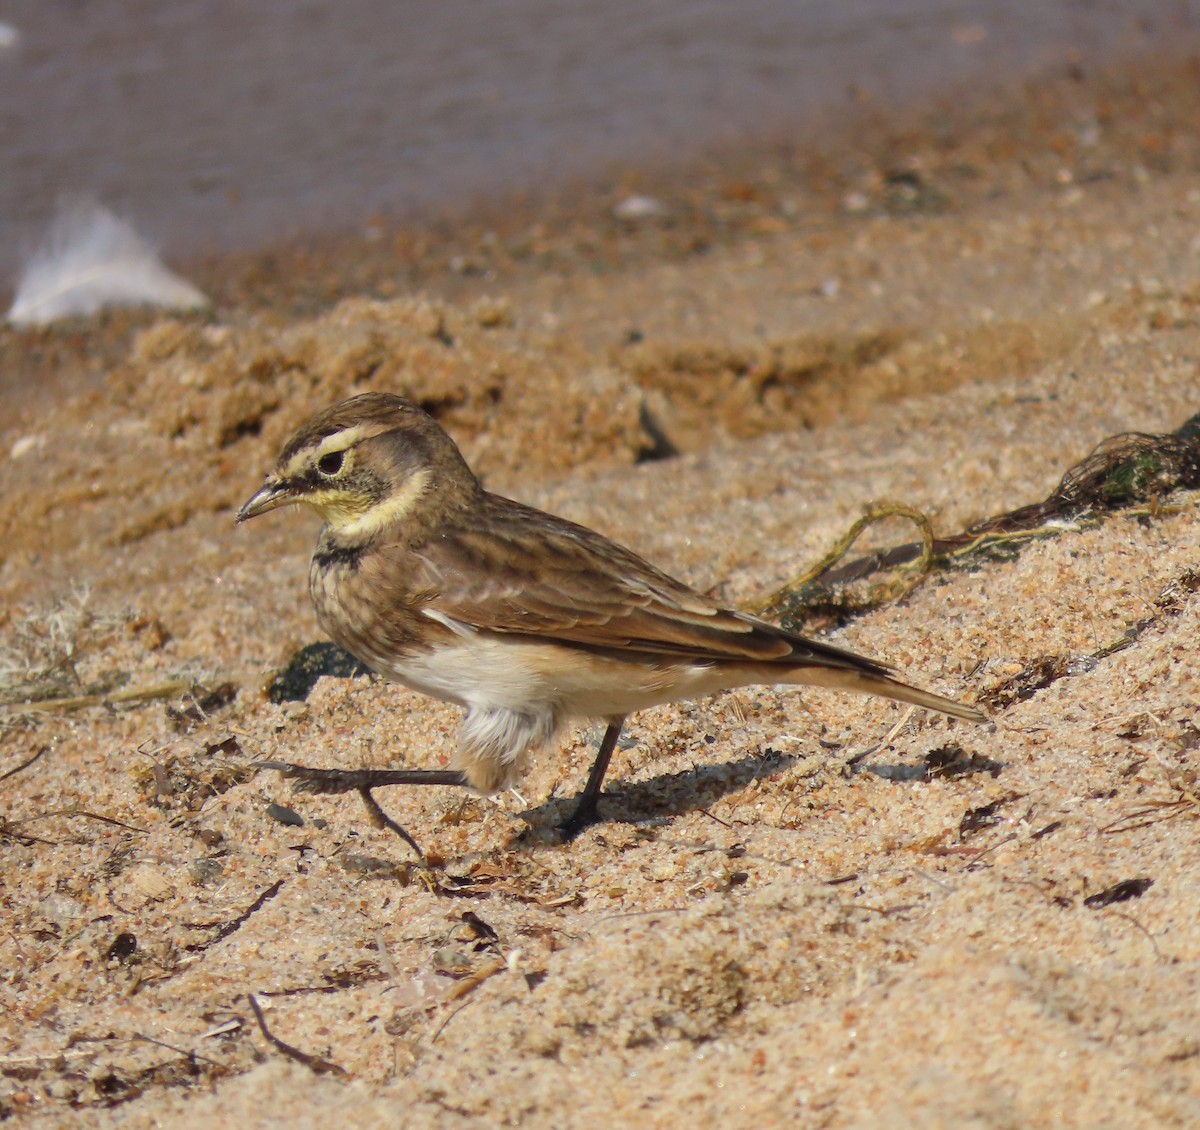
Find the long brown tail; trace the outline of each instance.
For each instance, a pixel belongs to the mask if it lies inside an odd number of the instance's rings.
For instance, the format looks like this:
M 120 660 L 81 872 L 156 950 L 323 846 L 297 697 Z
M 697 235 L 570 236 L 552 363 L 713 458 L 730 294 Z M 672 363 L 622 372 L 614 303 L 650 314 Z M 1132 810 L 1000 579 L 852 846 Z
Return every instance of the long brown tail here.
M 884 674 L 869 673 L 848 669 L 818 666 L 796 668 L 788 672 L 787 683 L 819 686 L 874 695 L 918 706 L 971 722 L 987 722 L 987 717 L 977 709 L 937 694 L 916 688 Z

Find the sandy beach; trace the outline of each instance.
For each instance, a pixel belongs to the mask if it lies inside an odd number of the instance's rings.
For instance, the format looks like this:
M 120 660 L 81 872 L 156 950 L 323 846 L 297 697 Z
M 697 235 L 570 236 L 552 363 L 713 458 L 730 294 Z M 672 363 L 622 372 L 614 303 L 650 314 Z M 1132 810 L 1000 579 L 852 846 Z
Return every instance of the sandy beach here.
M 1 328 L 0 771 L 2 778 L 0 1117 L 50 1126 L 272 1125 L 435 1126 L 1163 1127 L 1200 1123 L 1200 851 L 1196 838 L 1200 671 L 1197 495 L 1152 479 L 1101 515 L 1069 514 L 994 553 L 941 562 L 903 597 L 839 619 L 828 638 L 889 662 L 919 686 L 988 706 L 982 727 L 832 692 L 757 688 L 636 715 L 614 760 L 601 824 L 565 845 L 552 832 L 583 785 L 600 727 L 573 727 L 513 792 L 488 800 L 445 788 L 379 795 L 429 855 L 423 868 L 397 836 L 371 826 L 359 799 L 297 796 L 261 759 L 333 766 L 445 765 L 458 712 L 370 676 L 319 679 L 305 700 L 273 701 L 267 690 L 300 649 L 322 639 L 306 595 L 313 518 L 285 511 L 236 529 L 232 520 L 293 430 L 317 409 L 367 388 L 405 393 L 437 415 L 490 488 L 592 525 L 730 605 L 751 602 L 798 576 L 879 500 L 916 507 L 942 536 L 1050 495 L 1062 475 L 1110 435 L 1176 432 L 1200 407 L 1200 90 L 1191 65 L 1048 82 L 957 118 L 943 109 L 812 151 L 749 144 L 704 162 L 428 226 L 192 263 L 186 273 L 216 300 L 208 315 L 109 314 L 45 330 Z M 872 528 L 850 555 L 913 541 L 912 525 L 897 518 Z

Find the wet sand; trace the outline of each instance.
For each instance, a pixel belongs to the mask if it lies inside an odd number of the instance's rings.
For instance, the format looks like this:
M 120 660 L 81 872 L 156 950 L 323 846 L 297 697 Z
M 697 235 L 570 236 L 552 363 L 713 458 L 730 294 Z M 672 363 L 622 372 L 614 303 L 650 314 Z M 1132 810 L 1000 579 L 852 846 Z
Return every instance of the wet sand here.
M 46 228 L 60 198 L 93 193 L 170 256 L 229 250 L 318 230 L 361 230 L 375 212 L 407 220 L 564 183 L 694 157 L 718 139 L 812 136 L 853 103 L 874 99 L 891 116 L 899 105 L 940 94 L 956 102 L 1027 76 L 1196 49 L 1200 24 L 1187 0 L 970 0 L 744 1 L 734 8 L 720 0 L 662 0 L 651 9 L 635 0 L 566 9 L 556 0 L 507 0 L 502 6 L 455 0 L 415 8 L 378 0 L 343 0 L 335 8 L 273 0 L 215 8 L 205 0 L 128 0 L 119 13 L 95 6 L 11 0 L 0 23 L 0 105 L 4 106 L 5 177 L 0 178 L 0 289 L 8 284 Z
M 305 702 L 271 703 L 264 688 L 300 646 L 320 639 L 305 593 L 312 520 L 285 512 L 236 530 L 231 519 L 290 431 L 316 408 L 363 388 L 403 390 L 435 410 L 491 487 L 598 527 L 730 603 L 770 592 L 820 556 L 874 499 L 918 506 L 942 533 L 1048 494 L 1064 470 L 1111 433 L 1173 431 L 1197 410 L 1200 194 L 1194 75 L 1185 70 L 1031 89 L 994 113 L 865 133 L 856 146 L 805 154 L 745 150 L 718 165 L 585 193 L 532 217 L 519 207 L 455 226 L 211 263 L 197 280 L 219 299 L 210 318 L 115 315 L 50 331 L 0 331 L 6 365 L 40 387 L 5 392 L 2 462 L 0 772 L 41 756 L 5 781 L 3 1034 L 0 1110 L 52 1125 L 152 1125 L 187 1119 L 422 1125 L 1175 1126 L 1200 1119 L 1200 1046 L 1193 1017 L 1200 957 L 1195 785 L 1200 734 L 1194 495 L 1176 494 L 1036 540 L 1009 557 L 937 573 L 906 599 L 854 619 L 833 636 L 928 687 L 972 702 L 1048 655 L 1064 659 L 1062 676 L 974 727 L 832 692 L 755 689 L 640 714 L 615 760 L 602 824 L 564 846 L 550 832 L 582 785 L 599 731 L 574 728 L 532 768 L 520 792 L 488 801 L 438 789 L 380 798 L 430 854 L 426 873 L 396 837 L 371 827 L 357 798 L 302 798 L 252 763 L 273 757 L 327 765 L 442 764 L 453 739 L 456 711 L 370 678 L 321 680 Z M 662 202 L 661 215 L 615 220 L 611 208 L 636 190 Z M 249 993 L 275 1036 L 310 1058 L 302 1063 L 259 1032 Z M 876 545 L 911 540 L 902 523 L 872 533 Z M 19 703 L 94 695 L 74 710 Z M 269 805 L 292 808 L 304 824 L 280 824 Z M 1132 644 L 1091 660 L 1139 623 Z

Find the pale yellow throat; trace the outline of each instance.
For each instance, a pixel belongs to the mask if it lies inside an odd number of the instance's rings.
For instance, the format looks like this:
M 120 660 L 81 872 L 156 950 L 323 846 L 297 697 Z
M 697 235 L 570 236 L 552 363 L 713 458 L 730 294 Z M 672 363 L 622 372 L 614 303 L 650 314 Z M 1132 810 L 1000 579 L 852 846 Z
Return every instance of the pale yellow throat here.
M 321 490 L 308 495 L 305 500 L 314 507 L 340 540 L 353 541 L 366 541 L 384 528 L 400 523 L 410 514 L 429 484 L 431 473 L 429 469 L 422 469 L 414 474 L 390 494 L 377 502 L 336 489 Z

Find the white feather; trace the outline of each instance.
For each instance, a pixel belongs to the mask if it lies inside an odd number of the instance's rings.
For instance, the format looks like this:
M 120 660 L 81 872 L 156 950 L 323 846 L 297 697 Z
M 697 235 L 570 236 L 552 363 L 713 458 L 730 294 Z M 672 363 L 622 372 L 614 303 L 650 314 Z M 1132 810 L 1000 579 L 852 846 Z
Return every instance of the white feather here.
M 9 322 L 20 325 L 44 325 L 66 316 L 93 314 L 106 307 L 145 305 L 179 309 L 207 307 L 206 295 L 160 263 L 151 246 L 129 225 L 93 201 L 76 201 L 62 208 L 50 228 L 42 245 L 27 264 L 18 285 L 14 302 L 7 316 Z
M 534 708 L 531 712 L 519 712 L 502 708 L 492 709 L 470 708 L 459 729 L 459 747 L 451 763 L 466 773 L 473 787 L 488 796 L 501 791 L 520 777 L 530 753 L 550 743 L 559 728 L 559 720 L 552 711 Z

